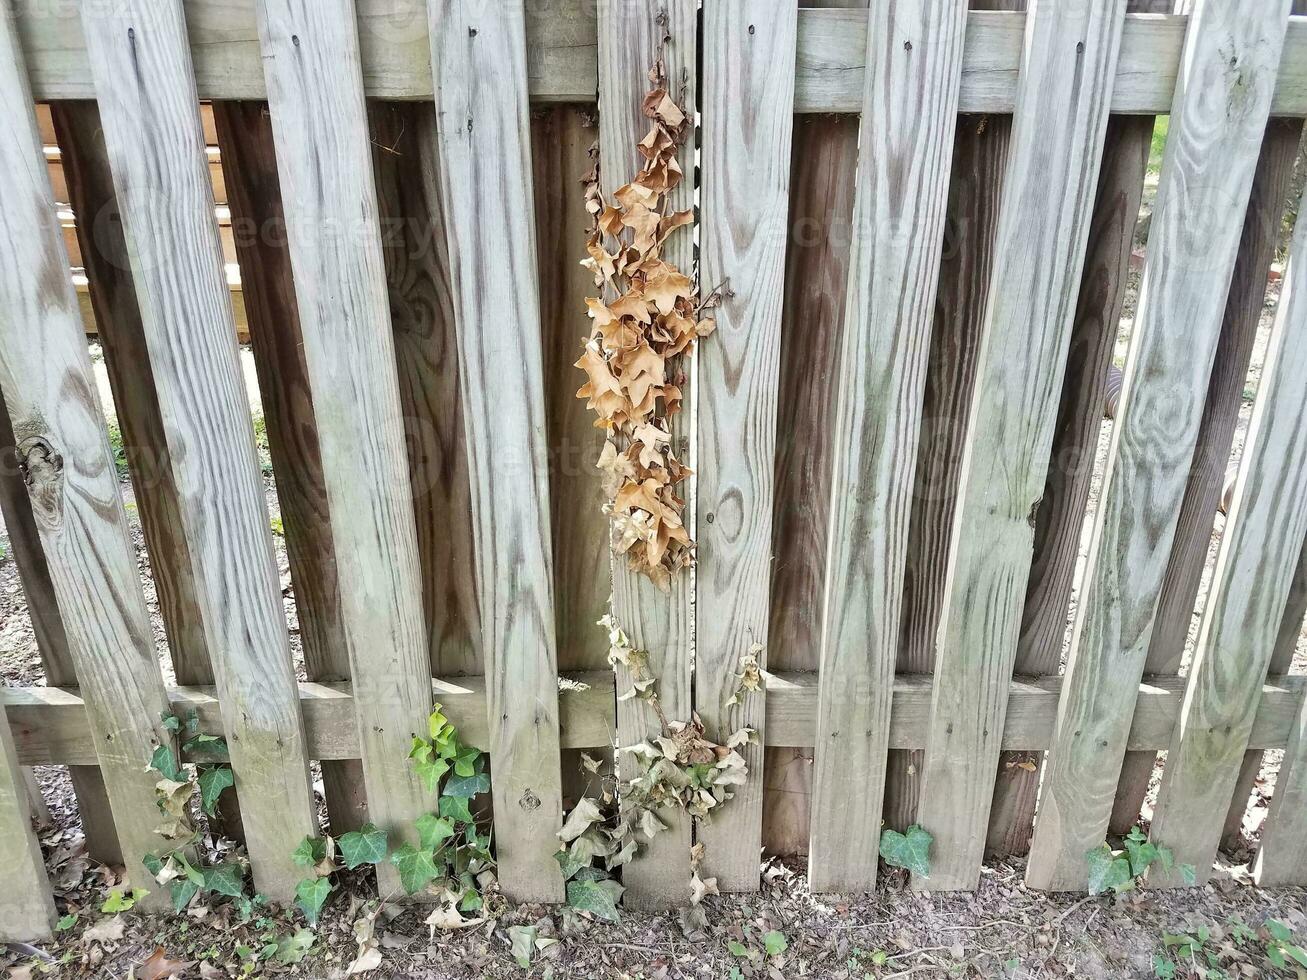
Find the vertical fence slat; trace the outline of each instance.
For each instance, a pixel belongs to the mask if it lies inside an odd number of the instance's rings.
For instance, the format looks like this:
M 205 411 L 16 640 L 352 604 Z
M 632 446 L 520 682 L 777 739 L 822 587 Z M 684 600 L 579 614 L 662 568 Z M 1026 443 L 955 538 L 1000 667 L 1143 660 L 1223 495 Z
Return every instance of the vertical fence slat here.
M 1199 432 L 1167 566 L 1144 673 L 1169 677 L 1179 674 L 1210 544 L 1217 507 L 1226 482 L 1229 456 L 1242 405 L 1248 370 L 1264 309 L 1268 275 L 1282 237 L 1282 221 L 1303 129 L 1302 120 L 1276 119 L 1267 126 L 1246 215 Z M 1130 752 L 1125 755 L 1110 830 L 1126 834 L 1139 817 L 1157 756 L 1154 752 Z
M 58 917 L 39 842 L 32 828 L 26 784 L 17 756 L 6 712 L 0 704 L 0 885 L 4 886 L 0 900 L 0 941 L 27 942 L 50 938 Z
M 1033 562 L 1027 587 L 1015 669 L 1018 675 L 1056 675 L 1060 667 L 1072 588 L 1103 419 L 1106 388 L 1128 284 L 1131 257 L 1155 121 L 1151 116 L 1112 117 L 1107 133 L 1093 219 L 1047 477 L 1036 521 Z M 1042 754 L 1004 753 L 1001 760 L 988 835 L 988 852 L 999 855 L 1022 853 L 1029 847 L 1040 773 L 1021 763 L 1042 763 Z
M 263 102 L 216 102 L 212 108 L 219 143 L 245 307 L 284 532 L 306 675 L 310 681 L 349 681 L 351 674 L 341 603 L 341 587 L 318 437 L 318 421 L 304 351 L 284 218 L 270 113 Z M 325 760 L 320 764 L 331 832 L 336 835 L 361 826 L 367 819 L 362 765 L 358 760 Z
M 1186 694 L 1167 758 L 1150 832 L 1151 839 L 1172 849 L 1178 864 L 1193 865 L 1198 883 L 1210 877 L 1228 804 L 1245 752 L 1307 528 L 1307 387 L 1301 383 L 1307 372 L 1307 222 L 1301 222 L 1297 233 L 1243 456 L 1208 595 L 1193 663 L 1188 668 Z M 1155 866 L 1148 875 L 1149 885 L 1180 885 L 1184 880 L 1177 867 L 1168 872 Z
M 413 737 L 424 732 L 431 705 L 429 657 L 422 617 L 419 567 L 396 368 L 354 8 L 350 0 L 262 0 L 257 9 L 276 155 L 309 386 L 317 409 L 318 440 L 341 591 L 341 622 L 349 655 L 369 819 L 396 840 L 416 841 L 415 820 L 435 804 L 406 758 Z M 383 894 L 399 887 L 396 868 L 379 864 L 378 881 Z
M 626 0 L 599 0 L 599 85 L 601 188 L 606 199 L 635 175 L 643 162 L 636 147 L 649 128 L 640 106 L 650 86 L 647 73 L 661 53 L 669 82 L 688 118 L 693 119 L 696 111 L 697 7 L 695 0 L 667 0 L 659 4 L 631 3 Z M 629 567 L 620 556 L 613 563 L 613 614 L 635 647 L 647 651 L 664 712 L 670 720 L 688 720 L 692 709 L 691 648 L 693 611 L 689 573 L 673 576 L 667 595 Z M 657 835 L 641 857 L 623 868 L 626 905 L 637 908 L 655 908 L 689 901 L 691 822 L 684 814 L 668 808 L 659 814 L 670 829 Z M 617 704 L 617 742 L 629 746 L 662 732 L 656 716 L 641 699 L 631 699 Z M 692 237 L 684 232 L 670 238 L 662 250 L 663 259 L 689 274 L 695 262 Z M 681 151 L 681 163 L 688 176 L 666 196 L 669 213 L 694 206 L 689 147 Z M 694 453 L 684 451 L 691 438 L 686 410 L 671 420 L 672 443 L 694 467 Z M 695 531 L 693 476 L 686 497 L 686 528 Z M 681 386 L 684 405 L 690 406 L 695 364 L 686 364 L 687 382 Z M 624 776 L 632 776 L 630 760 L 624 760 Z M 624 690 L 621 677 L 616 688 Z
M 862 115 L 849 288 L 841 353 L 836 374 L 835 438 L 839 446 L 833 471 L 813 788 L 809 878 L 815 891 L 867 891 L 875 883 L 911 494 L 945 220 L 967 14 L 966 0 L 920 1 L 871 8 L 866 62 L 879 68 L 868 72 Z
M 698 496 L 705 519 L 698 524 L 696 709 L 717 740 L 745 726 L 758 732 L 758 743 L 742 747 L 751 775 L 728 806 L 697 827 L 697 839 L 705 844 L 705 871 L 726 891 L 752 891 L 758 888 L 761 851 L 765 691 L 737 695 L 742 659 L 755 644 L 763 648 L 758 661 L 765 667 L 769 606 L 775 436 L 792 133 L 797 4 L 776 6 L 769 0 L 720 0 L 703 11 L 701 278 L 704 289 L 729 284 L 714 314 L 718 330 L 699 354 L 698 452 L 708 463 L 699 474 Z M 746 119 L 740 106 L 755 107 Z
M 1280 623 L 1268 670 L 1270 675 L 1281 675 L 1289 672 L 1295 657 L 1298 640 L 1304 625 L 1304 616 L 1307 612 L 1307 546 L 1300 553 L 1285 605 L 1285 611 Z M 1234 789 L 1223 827 L 1222 849 L 1233 850 L 1242 838 L 1244 818 L 1249 808 L 1250 798 L 1260 774 L 1266 753 L 1262 750 L 1249 750 L 1245 754 L 1240 773 Z M 1295 728 L 1285 758 L 1291 758 L 1293 740 L 1300 729 Z M 1281 764 L 1281 771 L 1285 771 L 1285 763 Z
M 945 597 L 954 519 L 984 323 L 984 317 L 1012 127 L 1011 116 L 962 115 L 957 122 L 944 244 L 915 471 L 901 617 L 901 638 L 896 667 L 898 674 L 930 674 L 935 664 L 935 638 Z M 885 819 L 889 826 L 901 831 L 916 821 L 924 750 L 890 750 L 885 795 Z
M 184 685 L 212 685 L 214 681 L 192 570 L 191 546 L 182 533 L 179 493 L 169 465 L 166 437 L 132 278 L 97 106 L 91 101 L 52 103 L 49 109 L 58 140 L 69 200 L 77 220 L 77 235 L 113 399 L 177 682 Z
M 561 816 L 560 746 L 542 358 L 530 151 L 524 14 L 522 4 L 483 5 L 477 0 L 431 0 L 429 6 L 442 192 L 454 272 L 461 382 L 473 494 L 477 579 L 481 610 L 500 880 L 507 894 L 518 901 L 562 899 L 564 882 L 554 859 Z M 474 80 L 494 76 L 495 86 Z
M 983 854 L 1032 546 L 1035 508 L 1044 484 L 1066 354 L 1086 245 L 1124 16 L 1124 4 L 1073 5 L 1035 0 L 1028 15 L 1021 86 L 1015 113 L 1011 155 L 999 225 L 954 536 L 955 546 L 940 629 L 930 725 L 922 782 L 921 819 L 936 841 L 930 879 L 916 884 L 937 889 L 975 888 Z
M 1036 888 L 1081 889 L 1086 881 L 1085 852 L 1104 840 L 1160 592 L 1196 440 L 1235 257 L 1287 24 L 1288 2 L 1202 0 L 1192 10 L 1184 60 L 1187 69 L 1177 87 L 1140 301 L 1125 372 L 1122 405 L 1118 411 L 1060 703 L 1056 734 L 1046 768 L 1027 879 Z
M 129 0 L 111 9 L 95 4 L 83 8 L 83 25 L 160 408 L 168 440 L 168 457 L 179 492 L 179 522 L 189 543 L 197 596 L 214 670 L 256 887 L 274 899 L 288 899 L 302 875 L 289 855 L 299 840 L 316 828 L 298 689 L 292 665 L 267 513 L 236 344 L 230 295 L 225 277 L 182 5 Z
M 46 681 L 50 686 L 76 688 L 77 680 L 72 652 L 59 608 L 58 598 L 49 571 L 15 451 L 15 440 L 8 410 L 0 392 L 0 515 L 3 519 L 11 554 L 18 571 Z M 68 766 L 88 854 L 93 860 L 107 864 L 123 864 L 123 859 L 101 774 L 96 766 Z
M 594 291 L 593 278 L 576 258 L 588 236 L 590 216 L 576 187 L 593 163 L 589 153 L 598 136 L 595 105 L 539 106 L 532 115 L 533 178 L 535 190 L 535 222 L 539 268 L 546 405 L 550 452 L 550 497 L 559 667 L 563 670 L 607 670 L 608 637 L 596 624 L 608 610 L 612 590 L 602 474 L 594 465 L 605 443 L 605 433 L 593 425 L 594 416 L 575 392 L 579 375 L 575 362 L 586 324 L 577 317 Z
M 24 64 L 8 9 L 0 15 L 0 128 L 10 136 L 0 142 L 0 179 L 8 190 L 0 216 L 0 307 L 7 311 L 0 332 L 0 382 L 22 463 L 26 465 L 32 511 L 78 678 L 130 881 L 152 891 L 147 907 L 167 907 L 167 896 L 151 881 L 140 860 L 166 844 L 153 830 L 158 822 L 153 777 L 145 769 L 154 749 L 168 738 L 159 723 L 168 706 L 106 433 L 46 166 Z
M 473 566 L 473 537 L 463 409 L 458 393 L 458 364 L 451 273 L 443 211 L 440 201 L 434 106 L 429 103 L 374 103 L 369 104 L 372 149 L 402 409 L 405 424 L 425 616 L 432 672 L 441 678 L 482 673 L 479 618 Z

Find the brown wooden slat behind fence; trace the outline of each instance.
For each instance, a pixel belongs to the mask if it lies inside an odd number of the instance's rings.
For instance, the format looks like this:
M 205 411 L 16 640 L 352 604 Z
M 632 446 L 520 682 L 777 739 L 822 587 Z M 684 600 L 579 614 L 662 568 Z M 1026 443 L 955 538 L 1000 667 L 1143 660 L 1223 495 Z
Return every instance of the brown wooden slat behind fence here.
M 650 656 L 667 718 L 700 714 L 714 737 L 754 726 L 749 779 L 711 825 L 665 810 L 669 830 L 622 873 L 630 906 L 664 907 L 688 900 L 692 838 L 723 891 L 757 888 L 759 851 L 809 851 L 815 890 L 872 888 L 881 826 L 919 823 L 935 836 L 927 888 L 974 887 L 984 851 L 1021 852 L 1034 831 L 1032 885 L 1084 888 L 1084 851 L 1103 840 L 1110 811 L 1133 823 L 1158 750 L 1170 750 L 1153 836 L 1206 874 L 1223 830 L 1240 817 L 1264 749 L 1288 749 L 1256 869 L 1263 883 L 1303 882 L 1304 683 L 1289 673 L 1304 603 L 1303 455 L 1291 421 L 1301 409 L 1302 261 L 1292 263 L 1192 670 L 1178 673 L 1302 126 L 1307 107 L 1307 24 L 1260 0 L 1196 2 L 1190 15 L 1142 17 L 1168 0 L 1097 6 L 909 3 L 890 9 L 844 0 L 782 14 L 749 0 L 659 8 L 610 0 L 565 0 L 547 16 L 509 4 L 269 0 L 238 10 L 212 0 L 88 9 L 86 26 L 23 0 L 3 27 L 0 116 L 23 139 L 0 148 L 0 174 L 33 192 L 0 213 L 0 381 L 6 413 L 3 514 L 38 630 L 48 687 L 3 690 L 0 832 L 13 885 L 49 895 L 23 815 L 23 765 L 70 765 L 91 845 L 141 878 L 140 856 L 158 847 L 149 759 L 166 708 L 228 732 L 256 886 L 283 898 L 299 875 L 288 855 L 313 827 L 305 762 L 321 760 L 332 833 L 376 821 L 400 840 L 432 804 L 404 757 L 433 700 L 491 760 L 500 879 L 509 897 L 553 901 L 564 896 L 554 850 L 573 753 L 657 735 L 658 719 L 607 667 L 606 610 Z M 688 366 L 675 447 L 699 472 L 686 497 L 700 563 L 664 593 L 611 558 L 597 458 L 605 437 L 574 395 L 590 277 L 579 265 L 589 224 L 581 182 L 596 138 L 606 196 L 635 175 L 649 67 L 658 56 L 683 107 L 704 106 L 671 206 L 698 203 L 702 295 L 724 283 L 718 329 Z M 177 681 L 164 689 L 105 441 L 42 145 L 57 137 L 60 186 L 71 207 Z M 1154 120 L 1175 111 L 1087 579 L 1076 582 L 1077 558 Z M 306 683 L 295 683 L 241 380 L 212 191 L 220 167 L 285 532 Z M 49 929 L 52 906 L 0 911 L 0 933 L 29 939 Z M 757 643 L 767 689 L 732 703 L 742 659 Z M 1214 127 L 1201 116 L 1228 108 L 1230 50 L 1248 94 Z M 149 98 L 119 86 L 129 56 L 152 81 Z M 1069 676 L 1059 678 L 1068 610 L 1078 588 Z M 689 231 L 668 242 L 666 259 L 694 268 Z M 37 96 L 59 100 L 35 118 L 20 36 Z

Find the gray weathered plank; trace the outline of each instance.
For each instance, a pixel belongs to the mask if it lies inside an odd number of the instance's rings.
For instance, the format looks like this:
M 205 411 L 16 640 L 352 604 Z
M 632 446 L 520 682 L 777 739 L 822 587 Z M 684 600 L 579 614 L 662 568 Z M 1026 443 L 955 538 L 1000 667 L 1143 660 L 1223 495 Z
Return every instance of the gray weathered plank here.
M 369 820 L 397 840 L 416 839 L 415 819 L 434 808 L 434 799 L 406 759 L 413 736 L 424 732 L 431 704 L 424 687 L 431 674 L 422 610 L 420 573 L 393 338 L 353 4 L 348 1 L 259 0 L 259 27 L 306 370 L 318 424 L 318 443 L 340 588 L 340 623 L 354 683 Z M 383 894 L 399 888 L 397 869 L 380 864 L 377 877 Z
M 1268 275 L 1283 238 L 1282 217 L 1291 192 L 1291 182 L 1303 128 L 1301 120 L 1271 120 L 1265 134 L 1251 192 L 1198 435 L 1161 592 L 1144 672 L 1148 675 L 1173 676 L 1180 673 L 1212 537 L 1213 523 L 1227 480 L 1228 461 L 1244 397 L 1249 366 L 1264 311 Z M 1124 834 L 1137 822 L 1157 758 L 1148 754 L 1128 754 L 1124 760 L 1109 830 Z
M 1033 538 L 1034 509 L 1044 485 L 1058 399 L 1087 240 L 1125 3 L 1082 6 L 1036 0 L 1030 7 L 1025 68 L 1016 113 L 970 425 L 969 440 L 953 533 L 955 543 L 937 649 L 931 732 L 922 775 L 921 820 L 937 841 L 930 879 L 916 884 L 934 889 L 974 889 L 980 873 L 1007 700 L 1001 696 L 1012 674 Z
M 302 724 L 263 489 L 237 351 L 230 297 L 221 261 L 217 227 L 181 4 L 130 0 L 112 8 L 93 4 L 82 8 L 88 51 L 100 96 L 101 118 L 168 446 L 168 458 L 179 496 L 178 519 L 189 543 L 197 600 L 223 708 L 223 717 L 256 887 L 271 897 L 287 899 L 303 875 L 289 855 L 299 840 L 317 831 Z
M 831 489 L 832 512 L 821 650 L 821 682 L 814 770 L 809 874 L 814 891 L 869 891 L 875 883 L 890 726 L 890 709 L 898 641 L 912 487 L 946 214 L 967 6 L 965 0 L 914 0 L 871 8 L 868 60 L 882 68 L 868 76 L 862 121 L 849 288 L 841 356 L 836 376 L 835 441 L 845 448 L 836 456 Z
M 1015 668 L 1018 675 L 1044 676 L 1059 671 L 1067 626 L 1067 618 L 1103 418 L 1104 397 L 1129 280 L 1130 264 L 1155 120 L 1147 116 L 1111 118 L 1106 138 L 1096 201 L 1047 476 L 1036 520 L 1033 563 L 1027 587 Z M 999 856 L 1027 851 L 1039 784 L 1039 761 L 1010 755 L 1001 759 L 987 842 L 988 852 Z
M 865 86 L 866 19 L 853 10 L 799 10 L 795 111 L 802 113 L 859 113 Z M 533 101 L 584 102 L 593 100 L 596 84 L 596 0 L 557 0 L 527 4 L 528 82 Z M 425 101 L 433 94 L 422 0 L 358 0 L 365 91 L 370 98 Z M 199 95 L 206 99 L 267 99 L 267 92 L 259 61 L 254 0 L 187 0 Z M 1130 17 L 1125 30 L 1112 105 L 1114 113 L 1154 115 L 1167 112 L 1180 68 L 1186 17 Z M 84 42 L 76 30 L 75 6 L 64 0 L 16 0 L 20 31 L 31 62 L 34 92 L 40 101 L 94 97 Z M 1017 100 L 1024 20 L 1021 15 L 977 12 L 970 17 L 959 108 L 964 113 L 1011 113 Z M 1273 105 L 1275 115 L 1307 116 L 1307 23 L 1292 25 Z
M 40 846 L 30 819 L 27 783 L 20 767 L 6 714 L 0 704 L 0 866 L 2 873 L 3 893 L 0 897 L 0 940 L 11 942 L 28 942 L 51 938 L 58 916 Z
M 1125 728 L 1146 658 L 1154 617 L 1196 440 L 1241 229 L 1269 108 L 1273 77 L 1288 19 L 1288 2 L 1202 0 L 1194 9 L 1186 56 L 1189 72 L 1177 89 L 1140 300 L 1125 371 L 1123 403 L 1118 412 L 1075 625 L 1055 745 L 1047 765 L 1027 878 L 1034 887 L 1079 890 L 1086 882 L 1085 852 L 1104 840 L 1125 747 Z
M 701 277 L 706 284 L 730 283 L 714 314 L 718 329 L 699 354 L 698 452 L 712 462 L 699 473 L 699 504 L 706 518 L 699 526 L 696 583 L 696 709 L 715 739 L 747 726 L 760 732 L 759 742 L 741 747 L 751 774 L 722 812 L 697 828 L 697 839 L 705 844 L 704 875 L 715 877 L 724 891 L 755 891 L 759 882 L 763 802 L 761 733 L 765 726 L 765 691 L 737 695 L 742 660 L 757 644 L 759 662 L 765 666 L 770 610 L 770 570 L 779 359 L 791 160 L 793 77 L 797 5 L 777 7 L 768 0 L 721 0 L 705 9 L 702 40 Z
M 252 327 L 251 339 L 270 454 L 276 481 L 306 676 L 310 681 L 340 681 L 351 676 L 341 610 L 341 589 L 318 439 L 318 425 L 305 357 L 287 238 L 267 231 L 285 227 L 271 119 L 265 102 L 218 102 L 212 108 L 222 158 L 245 308 Z M 366 795 L 359 761 L 334 761 L 322 765 L 323 787 L 332 833 L 337 836 L 366 822 Z
M 518 901 L 553 901 L 563 897 L 563 880 L 553 856 L 561 813 L 559 719 L 540 318 L 538 295 L 523 8 L 520 4 L 486 5 L 473 0 L 433 0 L 429 6 L 442 195 L 452 258 L 462 397 L 471 477 L 476 569 L 484 652 L 500 880 L 507 894 Z M 474 82 L 494 76 L 494 86 Z
M 1298 226 L 1236 484 L 1206 602 L 1193 662 L 1188 669 L 1185 702 L 1166 761 L 1149 838 L 1172 849 L 1177 863 L 1193 865 L 1199 884 L 1209 879 L 1220 838 L 1227 806 L 1239 772 L 1307 530 L 1307 387 L 1301 383 L 1307 372 L 1307 221 Z M 1147 883 L 1174 886 L 1185 882 L 1178 869 L 1152 868 Z
M 59 608 L 58 600 L 42 548 L 39 534 L 15 451 L 15 443 L 10 416 L 0 392 L 0 516 L 3 520 L 11 556 L 17 568 L 46 682 L 52 686 L 77 686 L 73 657 Z M 89 856 L 100 863 L 122 865 L 123 859 L 102 777 L 97 767 L 93 766 L 71 766 L 69 772 Z
M 599 86 L 601 190 L 607 200 L 636 174 L 643 162 L 636 145 L 647 133 L 649 122 L 640 109 L 650 85 L 647 74 L 660 53 L 673 91 L 686 115 L 693 118 L 696 111 L 697 7 L 695 0 L 670 0 L 657 6 L 620 0 L 599 0 Z M 666 594 L 617 558 L 612 562 L 613 614 L 635 647 L 647 651 L 662 707 L 669 720 L 687 720 L 692 712 L 691 651 L 693 612 L 689 574 L 675 575 Z M 670 829 L 657 835 L 640 858 L 623 869 L 627 905 L 641 909 L 689 902 L 691 822 L 684 814 L 669 809 L 660 814 Z M 631 745 L 662 732 L 657 718 L 644 701 L 632 698 L 617 705 L 618 744 Z M 684 231 L 669 238 L 662 251 L 664 259 L 688 274 L 694 263 L 693 237 Z M 671 418 L 672 443 L 682 461 L 693 462 L 687 411 Z M 683 180 L 666 198 L 668 214 L 694 206 L 691 180 Z M 693 475 L 681 489 L 686 500 L 685 526 L 695 533 Z M 694 368 L 687 362 L 682 390 L 684 405 L 691 404 Z M 681 162 L 688 174 L 689 149 L 683 149 Z M 634 773 L 627 767 L 621 773 L 628 778 Z
M 24 65 L 7 8 L 0 18 L 0 178 L 8 192 L 0 220 L 0 383 L 27 484 L 31 509 L 87 712 L 81 726 L 94 741 L 93 756 L 83 763 L 100 764 L 131 883 L 158 892 L 146 904 L 159 909 L 168 903 L 140 863 L 143 856 L 167 845 L 153 830 L 158 821 L 153 779 L 145 768 L 155 748 L 169 739 L 159 720 L 168 706 L 113 463 L 54 203 Z

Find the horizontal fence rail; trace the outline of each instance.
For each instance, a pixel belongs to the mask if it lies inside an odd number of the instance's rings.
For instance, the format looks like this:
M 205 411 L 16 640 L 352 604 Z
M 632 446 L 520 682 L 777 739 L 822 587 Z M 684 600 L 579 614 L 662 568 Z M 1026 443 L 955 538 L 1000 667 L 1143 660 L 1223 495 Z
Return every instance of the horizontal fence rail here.
M 629 807 L 643 766 L 625 748 L 702 722 L 706 739 L 735 737 L 748 774 L 710 820 L 664 805 L 658 832 L 619 873 L 629 908 L 684 905 L 709 877 L 724 891 L 756 891 L 762 853 L 807 854 L 814 892 L 874 889 L 883 829 L 924 828 L 934 841 L 914 888 L 975 889 L 986 856 L 1026 853 L 1033 888 L 1085 890 L 1088 852 L 1152 814 L 1151 837 L 1207 879 L 1219 848 L 1238 835 L 1266 751 L 1285 752 L 1253 870 L 1262 884 L 1307 884 L 1307 677 L 1293 667 L 1307 601 L 1307 458 L 1302 429 L 1307 225 L 1284 228 L 1307 103 L 1307 3 L 1282 0 L 1135 0 L 909 0 L 786 7 L 752 0 L 360 0 L 13 0 L 0 30 L 0 502 L 47 686 L 0 687 L 0 880 L 33 902 L 0 906 L 0 938 L 48 936 L 58 914 L 28 815 L 29 766 L 68 766 L 89 853 L 151 888 L 143 860 L 164 850 L 150 764 L 171 768 L 174 715 L 228 740 L 236 785 L 212 820 L 243 845 L 256 889 L 286 901 L 301 876 L 290 857 L 302 838 L 377 824 L 396 845 L 423 846 L 417 822 L 443 805 L 407 758 L 437 703 L 464 745 L 487 750 L 486 798 L 503 893 L 518 901 L 562 902 L 569 888 L 555 855 L 565 812 L 603 781 Z M 697 341 L 649 382 L 662 400 L 640 445 L 689 464 L 674 490 L 697 565 L 655 583 L 613 550 L 643 511 L 616 511 L 600 461 L 626 437 L 593 422 L 575 362 L 593 325 L 669 315 L 641 277 L 673 266 L 700 279 L 675 295 Z M 653 213 L 631 184 L 664 139 L 665 96 L 684 112 L 686 141 Z M 157 649 L 123 495 L 138 513 L 164 635 Z M 626 295 L 578 263 L 628 262 Z M 1154 196 L 1147 170 L 1161 115 L 1170 125 Z M 308 763 L 319 762 L 329 827 L 319 828 Z M 396 865 L 381 865 L 383 895 L 402 885 Z M 289 576 L 278 577 L 273 536 L 283 535 Z M 107 376 L 113 419 L 97 397 L 97 369 Z M 1188 875 L 1153 872 L 1152 885 L 1184 885 Z M 257 416 L 243 373 L 257 375 Z M 1145 795 L 1162 765 L 1155 811 Z

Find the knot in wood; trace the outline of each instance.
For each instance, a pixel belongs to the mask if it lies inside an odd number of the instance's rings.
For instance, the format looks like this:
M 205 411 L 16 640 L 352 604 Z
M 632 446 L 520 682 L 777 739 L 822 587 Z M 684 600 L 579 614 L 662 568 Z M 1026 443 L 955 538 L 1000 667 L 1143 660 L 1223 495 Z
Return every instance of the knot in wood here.
M 530 789 L 527 789 L 520 799 L 519 804 L 524 811 L 531 812 L 538 810 L 542 803 L 541 799 Z
M 30 499 L 34 520 L 45 529 L 56 529 L 62 524 L 64 458 L 44 436 L 34 436 L 22 440 L 16 447 L 17 462 Z

